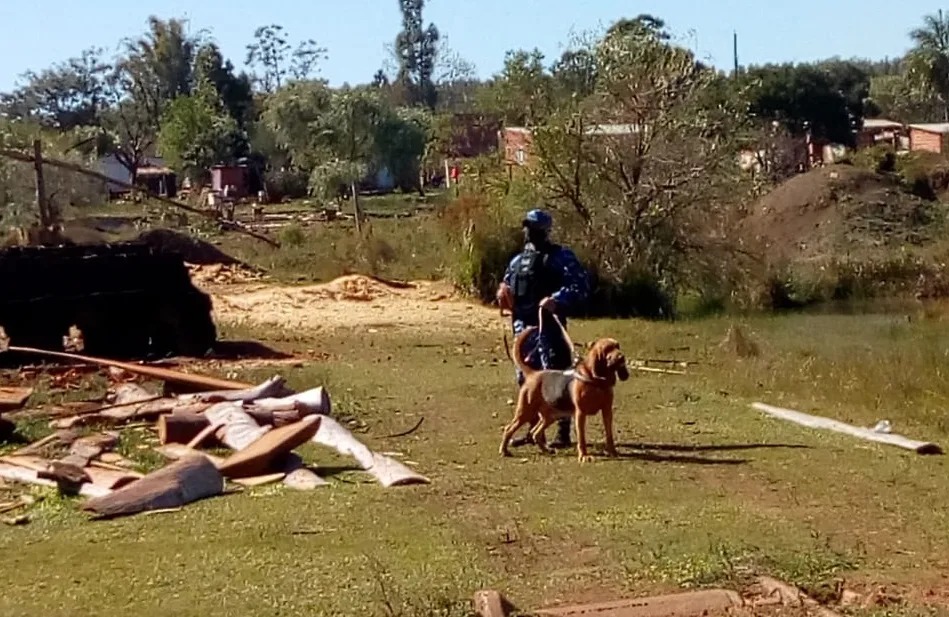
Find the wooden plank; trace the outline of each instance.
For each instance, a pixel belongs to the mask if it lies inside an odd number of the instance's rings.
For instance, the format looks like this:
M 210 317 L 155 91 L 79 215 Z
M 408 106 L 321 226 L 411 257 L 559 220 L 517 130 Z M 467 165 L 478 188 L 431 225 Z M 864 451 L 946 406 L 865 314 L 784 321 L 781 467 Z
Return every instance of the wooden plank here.
M 851 425 L 835 420 L 760 403 L 753 403 L 752 407 L 772 417 L 785 420 L 805 427 L 833 431 L 870 441 L 894 446 L 913 451 L 919 454 L 943 454 L 941 446 L 931 442 L 917 441 L 899 435 L 879 432 L 866 428 Z
M 272 466 L 281 455 L 285 455 L 309 441 L 318 432 L 321 422 L 321 416 L 308 416 L 295 423 L 268 431 L 256 440 L 226 459 L 220 467 L 221 474 L 229 478 L 238 478 L 264 475 L 273 471 Z
M 0 389 L 0 412 L 19 409 L 23 407 L 29 398 L 33 393 L 35 389 L 28 387 L 2 386 Z

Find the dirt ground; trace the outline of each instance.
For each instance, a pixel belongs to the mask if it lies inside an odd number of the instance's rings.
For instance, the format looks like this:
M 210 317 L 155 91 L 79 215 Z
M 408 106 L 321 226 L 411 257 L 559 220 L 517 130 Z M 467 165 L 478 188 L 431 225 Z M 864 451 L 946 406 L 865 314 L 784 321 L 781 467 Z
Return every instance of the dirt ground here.
M 424 332 L 438 332 L 498 328 L 501 319 L 496 311 L 460 298 L 446 282 L 418 282 L 395 284 L 361 275 L 345 276 L 325 284 L 302 286 L 282 286 L 265 282 L 251 283 L 241 282 L 231 283 L 219 275 L 205 276 L 210 272 L 220 273 L 221 269 L 195 268 L 193 272 L 194 283 L 212 295 L 215 321 L 248 326 L 273 326 L 319 332 L 356 328 L 381 329 L 418 329 Z
M 929 203 L 903 190 L 895 178 L 846 165 L 836 165 L 811 171 L 793 177 L 760 199 L 742 225 L 743 236 L 765 251 L 771 260 L 790 259 L 818 259 L 887 246 L 923 245 L 932 240 L 927 233 Z

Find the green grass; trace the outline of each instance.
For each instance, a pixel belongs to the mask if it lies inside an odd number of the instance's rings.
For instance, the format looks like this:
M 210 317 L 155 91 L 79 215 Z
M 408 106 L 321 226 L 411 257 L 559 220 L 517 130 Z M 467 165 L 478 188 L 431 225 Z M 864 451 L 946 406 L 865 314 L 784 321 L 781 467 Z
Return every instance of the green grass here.
M 769 572 L 818 593 L 840 576 L 855 583 L 878 581 L 909 584 L 919 590 L 940 586 L 948 546 L 949 476 L 944 458 L 919 456 L 833 434 L 807 430 L 764 417 L 747 406 L 756 399 L 867 425 L 887 417 L 898 433 L 948 443 L 949 427 L 944 412 L 949 386 L 944 366 L 949 334 L 940 323 L 885 316 L 798 316 L 749 320 L 745 325 L 762 346 L 762 357 L 744 361 L 716 348 L 730 323 L 717 318 L 677 325 L 605 321 L 574 324 L 575 341 L 606 334 L 618 337 L 631 357 L 673 357 L 700 362 L 688 377 L 640 375 L 617 389 L 618 437 L 623 458 L 580 466 L 571 452 L 547 457 L 528 447 L 509 460 L 496 455 L 500 429 L 511 413 L 512 373 L 500 348 L 500 332 L 460 331 L 452 337 L 384 330 L 355 339 L 338 334 L 310 340 L 298 333 L 223 331 L 231 336 L 254 334 L 291 351 L 319 347 L 332 359 L 284 372 L 293 387 L 327 385 L 340 417 L 357 420 L 364 440 L 379 451 L 397 451 L 434 480 L 430 486 L 384 489 L 350 468 L 352 461 L 309 445 L 302 453 L 335 482 L 312 494 L 267 487 L 191 505 L 179 513 L 88 523 L 70 501 L 46 499 L 25 528 L 0 528 L 1 575 L 5 583 L 0 614 L 51 616 L 76 614 L 197 615 L 214 614 L 467 615 L 470 593 L 483 586 L 501 589 L 523 608 L 594 594 L 616 596 L 709 585 L 740 585 L 749 572 Z M 423 415 L 422 429 L 399 440 L 381 437 L 412 426 Z M 240 378 L 257 380 L 274 372 L 261 368 Z M 598 422 L 593 422 L 594 452 L 602 441 Z

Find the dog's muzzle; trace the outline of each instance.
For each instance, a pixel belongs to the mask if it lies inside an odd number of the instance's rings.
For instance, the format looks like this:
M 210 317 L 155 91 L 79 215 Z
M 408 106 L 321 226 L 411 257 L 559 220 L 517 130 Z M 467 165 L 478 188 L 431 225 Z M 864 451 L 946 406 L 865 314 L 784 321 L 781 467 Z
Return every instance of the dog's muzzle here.
M 625 356 L 621 354 L 617 359 L 615 363 L 615 372 L 620 381 L 626 381 L 630 378 L 630 373 L 627 366 Z

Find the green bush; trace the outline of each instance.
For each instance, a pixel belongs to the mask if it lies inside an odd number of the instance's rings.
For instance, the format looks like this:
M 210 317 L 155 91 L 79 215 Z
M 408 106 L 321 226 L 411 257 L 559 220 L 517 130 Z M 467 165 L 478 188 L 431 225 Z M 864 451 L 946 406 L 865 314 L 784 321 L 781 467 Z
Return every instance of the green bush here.
M 896 171 L 896 153 L 892 147 L 884 145 L 877 145 L 872 147 L 859 150 L 852 156 L 853 165 L 879 173 L 890 173 Z

